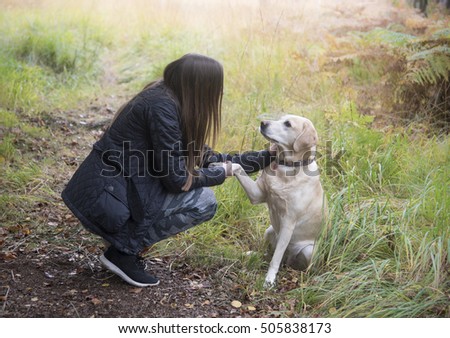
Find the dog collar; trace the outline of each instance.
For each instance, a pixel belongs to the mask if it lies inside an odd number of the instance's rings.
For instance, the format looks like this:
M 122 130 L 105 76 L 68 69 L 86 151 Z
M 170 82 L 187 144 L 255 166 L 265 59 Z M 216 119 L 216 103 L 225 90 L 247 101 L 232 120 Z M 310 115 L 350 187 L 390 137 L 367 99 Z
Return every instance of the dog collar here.
M 280 165 L 291 167 L 299 167 L 306 166 L 310 164 L 315 161 L 315 159 L 314 157 L 306 160 L 297 161 L 293 162 L 286 162 L 282 160 L 278 160 L 278 158 L 276 162 L 279 166 Z

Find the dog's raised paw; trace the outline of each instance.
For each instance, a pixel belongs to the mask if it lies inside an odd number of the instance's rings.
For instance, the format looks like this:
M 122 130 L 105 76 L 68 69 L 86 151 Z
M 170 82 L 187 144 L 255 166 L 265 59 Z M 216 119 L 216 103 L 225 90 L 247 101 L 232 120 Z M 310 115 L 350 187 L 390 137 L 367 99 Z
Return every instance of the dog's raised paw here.
M 236 163 L 232 163 L 232 171 L 233 175 L 239 175 L 242 171 L 243 169 L 241 165 Z

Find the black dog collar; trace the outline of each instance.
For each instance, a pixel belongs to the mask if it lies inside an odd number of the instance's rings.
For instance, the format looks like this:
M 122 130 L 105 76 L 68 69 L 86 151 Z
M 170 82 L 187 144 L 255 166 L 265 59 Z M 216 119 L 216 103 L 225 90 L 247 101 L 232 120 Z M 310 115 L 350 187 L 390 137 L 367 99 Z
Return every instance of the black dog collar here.
M 306 160 L 297 161 L 293 162 L 286 162 L 282 160 L 278 160 L 277 158 L 276 162 L 279 166 L 280 165 L 291 167 L 299 167 L 306 166 L 314 162 L 315 160 L 315 158 L 314 157 Z

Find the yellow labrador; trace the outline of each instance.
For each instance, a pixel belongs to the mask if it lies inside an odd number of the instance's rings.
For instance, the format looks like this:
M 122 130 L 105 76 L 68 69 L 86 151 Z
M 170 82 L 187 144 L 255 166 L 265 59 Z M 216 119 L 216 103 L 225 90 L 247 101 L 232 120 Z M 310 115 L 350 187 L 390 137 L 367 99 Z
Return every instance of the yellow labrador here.
M 324 194 L 319 178 L 319 170 L 315 160 L 316 147 L 318 140 L 318 135 L 311 121 L 303 117 L 292 115 L 287 115 L 276 121 L 262 121 L 260 128 L 262 135 L 271 142 L 277 151 L 276 161 L 264 169 L 256 182 L 248 176 L 239 164 L 232 164 L 233 173 L 237 178 L 248 196 L 252 204 L 267 203 L 270 216 L 271 224 L 265 233 L 265 237 L 273 250 L 273 254 L 268 272 L 265 279 L 265 287 L 272 287 L 275 283 L 277 273 L 282 262 L 297 269 L 305 270 L 310 264 L 315 242 L 320 231 L 324 214 Z

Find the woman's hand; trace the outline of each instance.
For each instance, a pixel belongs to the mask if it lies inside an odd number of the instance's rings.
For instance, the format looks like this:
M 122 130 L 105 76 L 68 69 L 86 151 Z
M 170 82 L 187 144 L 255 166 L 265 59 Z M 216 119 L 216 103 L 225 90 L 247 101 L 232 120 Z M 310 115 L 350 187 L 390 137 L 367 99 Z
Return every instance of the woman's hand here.
M 233 172 L 232 163 L 231 161 L 227 161 L 227 162 L 222 163 L 225 170 L 226 177 L 230 177 L 233 176 Z
M 236 175 L 241 168 L 242 170 L 242 168 L 239 164 L 233 163 L 230 161 L 226 161 L 228 162 L 212 163 L 208 166 L 213 167 L 221 167 L 225 169 L 225 174 L 227 178 Z
M 230 177 L 233 176 L 232 166 L 232 162 L 230 161 L 226 161 L 228 162 L 214 162 L 209 164 L 208 167 L 221 167 L 225 169 L 225 173 L 226 177 Z

